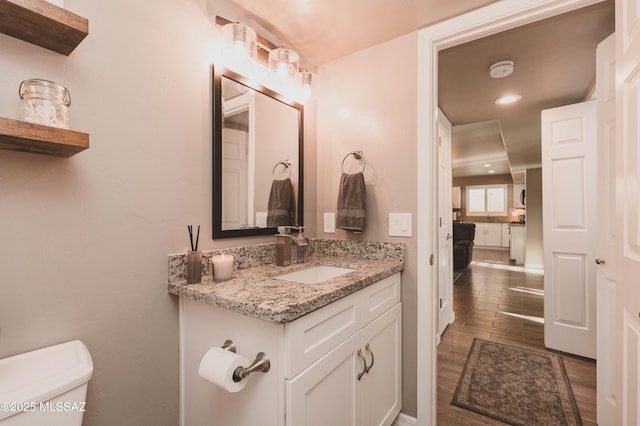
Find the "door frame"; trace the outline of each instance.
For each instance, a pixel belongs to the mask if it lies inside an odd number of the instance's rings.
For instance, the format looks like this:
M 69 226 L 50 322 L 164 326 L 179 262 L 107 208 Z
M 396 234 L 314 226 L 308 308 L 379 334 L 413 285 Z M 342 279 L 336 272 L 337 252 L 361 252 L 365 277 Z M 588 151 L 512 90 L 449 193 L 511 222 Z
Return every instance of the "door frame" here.
M 418 189 L 417 282 L 417 426 L 436 425 L 437 403 L 437 347 L 436 343 L 437 329 L 437 271 L 435 257 L 438 252 L 437 224 L 438 210 L 437 185 L 437 120 L 438 98 L 438 51 L 577 9 L 601 2 L 603 0 L 503 0 L 418 31 L 418 95 L 417 120 L 418 124 L 417 169 Z

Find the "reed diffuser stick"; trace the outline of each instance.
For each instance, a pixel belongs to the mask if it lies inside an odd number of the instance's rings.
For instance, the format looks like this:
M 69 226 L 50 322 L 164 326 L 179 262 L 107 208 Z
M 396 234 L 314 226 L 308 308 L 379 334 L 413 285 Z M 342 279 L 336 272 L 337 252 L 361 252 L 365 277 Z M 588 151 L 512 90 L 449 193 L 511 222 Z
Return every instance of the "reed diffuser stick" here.
M 199 238 L 200 229 L 200 225 L 198 225 L 198 228 L 195 243 L 194 245 L 193 230 L 193 225 L 188 225 L 187 227 L 188 229 L 190 240 L 191 251 L 196 251 L 198 250 Z

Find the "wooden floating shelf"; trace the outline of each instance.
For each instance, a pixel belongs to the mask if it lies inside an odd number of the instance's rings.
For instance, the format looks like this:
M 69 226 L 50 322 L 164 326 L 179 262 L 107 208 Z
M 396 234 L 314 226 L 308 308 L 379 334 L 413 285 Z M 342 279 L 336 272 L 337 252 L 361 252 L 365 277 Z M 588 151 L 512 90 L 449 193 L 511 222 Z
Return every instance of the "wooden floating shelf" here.
M 77 153 L 89 148 L 89 134 L 65 129 L 16 120 L 5 118 L 0 118 L 0 149 L 50 155 L 62 157 L 70 157 Z
M 88 34 L 88 20 L 44 0 L 0 0 L 0 32 L 19 39 L 68 56 Z

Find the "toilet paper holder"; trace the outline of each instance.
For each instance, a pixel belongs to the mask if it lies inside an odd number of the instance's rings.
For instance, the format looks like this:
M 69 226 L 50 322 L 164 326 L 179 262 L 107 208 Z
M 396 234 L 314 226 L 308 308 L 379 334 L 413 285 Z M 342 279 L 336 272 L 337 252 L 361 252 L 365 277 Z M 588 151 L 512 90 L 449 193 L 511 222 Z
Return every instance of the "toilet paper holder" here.
M 233 381 L 237 383 L 251 374 L 255 372 L 262 372 L 267 373 L 270 369 L 270 361 L 264 352 L 259 352 L 254 360 L 249 367 L 237 367 L 233 374 Z M 236 344 L 228 338 L 224 343 L 221 348 L 231 352 L 236 353 Z

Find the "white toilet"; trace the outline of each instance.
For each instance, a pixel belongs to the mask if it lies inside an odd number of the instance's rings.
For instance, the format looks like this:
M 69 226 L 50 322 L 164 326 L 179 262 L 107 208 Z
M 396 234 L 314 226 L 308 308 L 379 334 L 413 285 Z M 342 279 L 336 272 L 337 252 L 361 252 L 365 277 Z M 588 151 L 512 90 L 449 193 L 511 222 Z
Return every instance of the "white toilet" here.
M 61 344 L 6 358 L 0 360 L 0 426 L 32 426 L 36 425 L 59 426 L 81 425 L 84 412 L 87 408 L 86 403 L 87 384 L 92 375 L 93 369 L 92 359 L 86 346 L 78 340 Z

